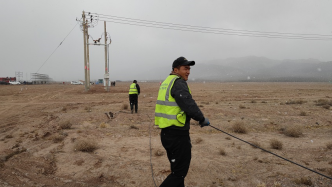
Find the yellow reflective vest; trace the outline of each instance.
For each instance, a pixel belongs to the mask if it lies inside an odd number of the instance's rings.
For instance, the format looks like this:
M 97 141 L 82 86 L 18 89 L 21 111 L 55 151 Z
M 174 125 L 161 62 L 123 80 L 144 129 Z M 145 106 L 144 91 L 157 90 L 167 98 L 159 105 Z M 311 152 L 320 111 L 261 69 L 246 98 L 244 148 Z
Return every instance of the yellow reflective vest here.
M 174 125 L 179 127 L 183 127 L 185 125 L 186 119 L 186 113 L 183 111 L 181 109 L 177 104 L 175 100 L 172 96 L 171 94 L 171 90 L 174 84 L 175 80 L 180 78 L 179 76 L 175 75 L 169 75 L 166 79 L 161 85 L 159 91 L 155 109 L 155 125 L 157 125 L 161 128 L 165 128 Z M 190 88 L 189 91 L 191 93 Z
M 138 91 L 136 87 L 136 83 L 133 83 L 130 85 L 129 94 L 138 94 Z

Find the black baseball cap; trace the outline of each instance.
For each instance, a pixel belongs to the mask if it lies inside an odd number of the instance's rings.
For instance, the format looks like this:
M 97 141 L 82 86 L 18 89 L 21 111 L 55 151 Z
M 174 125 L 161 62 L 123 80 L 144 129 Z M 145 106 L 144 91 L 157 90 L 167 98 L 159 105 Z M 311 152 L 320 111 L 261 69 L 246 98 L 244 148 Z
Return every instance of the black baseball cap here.
M 179 66 L 188 66 L 186 65 L 190 66 L 194 66 L 195 65 L 195 61 L 189 61 L 184 57 L 180 57 L 178 58 L 173 62 L 172 67 L 173 68 L 175 68 Z

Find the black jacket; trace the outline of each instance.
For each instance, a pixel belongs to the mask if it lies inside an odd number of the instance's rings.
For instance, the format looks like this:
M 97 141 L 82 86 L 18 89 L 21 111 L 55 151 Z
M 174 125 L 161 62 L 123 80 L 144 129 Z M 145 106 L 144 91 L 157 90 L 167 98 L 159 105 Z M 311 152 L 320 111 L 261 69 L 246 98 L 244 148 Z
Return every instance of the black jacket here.
M 184 127 L 171 126 L 167 128 L 173 129 L 184 130 L 189 130 L 190 128 L 190 119 L 192 118 L 197 121 L 202 121 L 205 119 L 203 114 L 197 105 L 195 101 L 189 91 L 188 86 L 186 81 L 182 79 L 177 79 L 174 83 L 174 84 L 171 90 L 171 94 L 174 98 L 179 107 L 186 113 L 187 117 Z
M 136 88 L 138 92 L 138 96 L 140 93 L 140 88 L 138 84 L 136 82 Z

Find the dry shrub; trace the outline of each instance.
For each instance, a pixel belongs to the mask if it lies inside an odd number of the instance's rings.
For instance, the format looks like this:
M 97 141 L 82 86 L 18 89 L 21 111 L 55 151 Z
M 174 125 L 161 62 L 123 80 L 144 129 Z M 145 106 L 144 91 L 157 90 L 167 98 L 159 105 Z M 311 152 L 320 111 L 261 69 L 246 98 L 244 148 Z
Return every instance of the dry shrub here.
M 107 126 L 107 124 L 103 122 L 104 123 L 102 123 L 98 126 L 101 128 L 106 128 Z
M 251 100 L 251 103 L 257 103 L 256 100 Z
M 215 104 L 218 104 L 218 102 L 215 102 Z
M 231 140 L 231 138 L 229 137 L 224 138 L 227 140 Z
M 254 148 L 261 147 L 260 143 L 256 141 L 251 141 L 253 142 L 249 142 L 255 146 L 251 146 Z M 255 147 L 256 146 L 258 147 Z
M 219 149 L 219 154 L 223 156 L 227 155 L 226 154 L 225 150 L 222 148 Z
M 256 187 L 266 187 L 266 185 L 263 181 L 263 183 L 259 183 Z
M 280 143 L 280 141 L 276 139 L 272 139 L 271 141 L 270 139 L 270 145 L 272 149 L 274 149 L 281 150 L 283 145 L 281 141 Z
M 246 109 L 246 107 L 244 105 L 240 104 L 239 107 L 241 109 Z
M 274 183 L 274 187 L 281 187 L 281 183 L 276 181 Z
M 134 125 L 132 125 L 131 124 L 130 129 L 140 129 Z
M 307 102 L 305 101 L 304 101 L 300 99 L 301 100 L 294 100 L 286 101 L 286 104 L 302 104 Z
M 90 106 L 86 106 L 85 109 L 87 112 L 91 112 L 92 111 Z
M 233 128 L 231 128 L 233 132 L 242 134 L 246 134 L 247 132 L 247 131 L 246 127 L 245 127 L 243 122 L 235 122 L 232 127 Z
M 65 121 L 61 123 L 58 125 L 62 128 L 60 129 L 70 129 L 72 125 L 70 121 Z
M 327 149 L 332 149 L 332 142 L 330 142 L 326 144 Z
M 297 126 L 291 126 L 293 127 L 286 128 L 283 133 L 287 136 L 292 137 L 300 137 L 302 135 L 302 131 L 301 127 Z
M 4 137 L 8 139 L 10 138 L 13 138 L 13 135 L 11 134 L 9 134 Z
M 55 143 L 58 143 L 64 140 L 65 136 L 61 135 L 55 135 L 52 137 L 52 141 Z
M 300 116 L 307 116 L 306 112 L 302 111 L 300 112 Z
M 158 149 L 158 151 L 157 149 L 154 153 L 155 156 L 163 156 L 164 154 L 164 152 Z
M 317 106 L 322 106 L 327 105 L 332 106 L 332 100 L 330 101 L 329 101 L 325 99 L 320 99 L 316 101 L 315 101 Z
M 195 140 L 195 144 L 196 142 L 197 144 L 202 142 L 203 140 L 203 139 L 199 137 Z
M 326 109 L 330 109 L 330 105 L 323 105 L 322 107 Z
M 294 182 L 299 185 L 303 184 L 308 186 L 312 186 L 312 182 L 310 178 L 308 177 L 302 177 L 298 179 L 295 179 Z
M 327 171 L 326 171 L 328 175 L 328 176 L 332 176 L 332 168 L 327 168 Z
M 263 101 L 260 103 L 267 103 L 267 101 Z
M 128 108 L 128 104 L 124 103 L 124 105 L 123 103 L 121 109 L 123 110 L 127 110 Z
M 67 110 L 67 108 L 66 107 L 62 107 L 61 111 L 66 112 Z
M 91 140 L 85 139 L 84 140 L 80 140 L 76 141 L 74 145 L 74 149 L 77 151 L 88 152 L 92 152 L 98 148 L 97 143 L 94 141 L 90 139 Z

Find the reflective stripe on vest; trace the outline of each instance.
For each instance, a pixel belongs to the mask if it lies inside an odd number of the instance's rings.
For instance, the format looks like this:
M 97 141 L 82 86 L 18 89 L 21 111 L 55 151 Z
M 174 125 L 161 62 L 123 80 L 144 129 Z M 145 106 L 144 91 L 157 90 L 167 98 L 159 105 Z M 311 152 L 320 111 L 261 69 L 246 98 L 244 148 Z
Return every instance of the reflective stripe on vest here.
M 166 78 L 166 79 L 161 85 L 159 90 L 155 111 L 155 125 L 157 125 L 161 128 L 165 128 L 173 125 L 177 126 L 182 127 L 185 125 L 186 117 L 186 115 L 177 104 L 175 100 L 171 95 L 171 90 L 174 84 L 175 80 L 181 78 L 175 75 L 171 75 Z M 191 93 L 190 90 L 189 88 L 189 92 Z
M 138 94 L 138 91 L 136 87 L 136 83 L 133 83 L 130 85 L 129 94 Z

